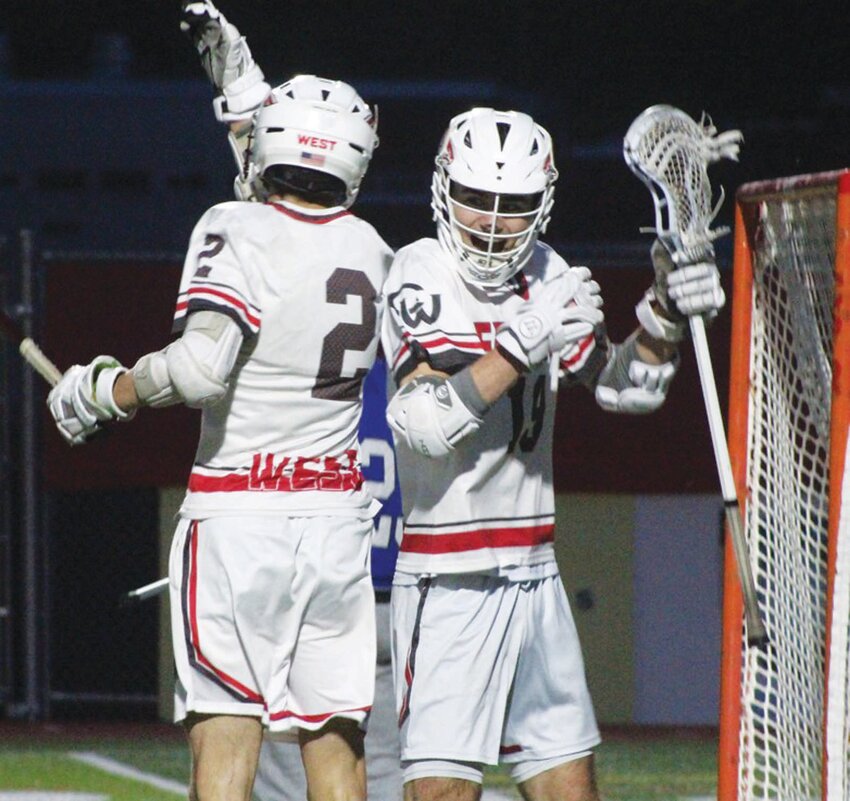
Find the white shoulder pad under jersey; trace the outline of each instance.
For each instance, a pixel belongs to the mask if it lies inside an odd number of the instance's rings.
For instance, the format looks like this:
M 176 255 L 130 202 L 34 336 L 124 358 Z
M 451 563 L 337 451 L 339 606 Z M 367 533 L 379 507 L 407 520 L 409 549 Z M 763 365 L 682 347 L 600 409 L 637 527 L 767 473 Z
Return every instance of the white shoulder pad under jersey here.
M 554 497 L 552 488 L 551 447 L 555 397 L 549 387 L 546 366 L 522 376 L 513 389 L 489 410 L 479 431 L 459 442 L 456 449 L 442 459 L 428 459 L 397 442 L 399 473 L 406 521 L 398 566 L 402 572 L 469 572 L 554 563 Z M 436 240 L 424 239 L 398 251 L 384 289 L 387 304 L 381 342 L 397 383 L 423 362 L 451 376 L 492 349 L 496 330 L 550 279 L 569 267 L 553 250 L 539 242 L 526 269 L 498 289 L 485 289 L 465 282 L 453 262 Z
M 381 290 L 393 253 L 369 224 L 343 209 L 328 209 L 312 214 L 290 205 L 231 202 L 212 207 L 195 226 L 184 266 L 174 320 L 175 330 L 180 330 L 191 312 L 208 308 L 232 317 L 246 336 L 223 400 L 203 411 L 202 432 L 183 513 L 223 514 L 234 509 L 305 509 L 362 506 L 357 438 L 363 380 L 376 355 L 383 303 Z

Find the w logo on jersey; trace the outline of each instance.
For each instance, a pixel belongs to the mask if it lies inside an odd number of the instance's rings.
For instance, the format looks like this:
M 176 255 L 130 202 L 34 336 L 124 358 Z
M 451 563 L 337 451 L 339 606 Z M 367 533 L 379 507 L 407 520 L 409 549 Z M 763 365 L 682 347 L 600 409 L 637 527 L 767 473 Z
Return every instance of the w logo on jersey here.
M 421 323 L 433 324 L 440 314 L 441 306 L 439 294 L 427 294 L 422 287 L 411 283 L 406 283 L 396 292 L 389 296 L 388 300 L 392 310 L 403 322 L 406 327 L 415 328 Z

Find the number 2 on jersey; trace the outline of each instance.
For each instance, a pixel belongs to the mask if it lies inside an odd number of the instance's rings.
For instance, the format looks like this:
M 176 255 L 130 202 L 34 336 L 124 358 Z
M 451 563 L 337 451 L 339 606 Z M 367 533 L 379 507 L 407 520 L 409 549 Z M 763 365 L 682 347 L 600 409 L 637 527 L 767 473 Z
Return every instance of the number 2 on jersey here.
M 376 334 L 377 313 L 375 305 L 376 291 L 366 274 L 362 272 L 345 268 L 338 268 L 331 275 L 326 284 L 326 302 L 333 304 L 347 304 L 349 296 L 360 297 L 362 314 L 360 323 L 339 323 L 324 337 L 317 378 L 312 390 L 312 397 L 330 400 L 347 401 L 357 400 L 362 382 L 368 370 L 364 368 L 357 368 L 352 376 L 342 376 L 345 351 L 366 351 L 371 345 Z

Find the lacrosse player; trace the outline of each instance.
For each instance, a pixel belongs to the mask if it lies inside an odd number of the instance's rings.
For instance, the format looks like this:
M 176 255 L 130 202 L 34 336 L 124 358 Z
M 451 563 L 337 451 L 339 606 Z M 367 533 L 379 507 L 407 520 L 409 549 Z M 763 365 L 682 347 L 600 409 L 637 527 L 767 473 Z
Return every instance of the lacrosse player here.
M 190 37 L 198 52 L 203 66 L 216 91 L 214 109 L 218 119 L 228 124 L 230 143 L 239 168 L 234 189 L 237 198 L 256 200 L 263 187 L 247 179 L 245 155 L 252 129 L 253 114 L 272 93 L 243 36 L 211 2 L 189 2 L 182 5 L 181 29 Z M 397 548 L 393 533 L 401 509 L 397 489 L 389 494 L 387 484 L 395 485 L 394 463 L 383 458 L 383 478 L 380 498 L 385 504 L 375 521 L 377 529 L 370 555 L 375 601 L 377 648 L 375 697 L 365 741 L 365 755 L 369 797 L 375 801 L 396 801 L 401 795 L 402 782 L 399 761 L 399 740 L 395 717 L 390 645 L 389 598 Z M 306 781 L 297 744 L 266 738 L 263 743 L 253 792 L 259 800 L 302 801 L 306 796 Z M 366 380 L 363 397 L 364 411 L 360 429 L 361 439 L 391 449 L 391 435 L 385 420 L 385 364 L 380 358 Z
M 406 799 L 475 801 L 481 794 L 482 766 L 506 762 L 524 797 L 532 801 L 597 800 L 592 751 L 600 739 L 586 683 L 578 638 L 555 560 L 552 449 L 555 388 L 582 385 L 592 390 L 602 409 L 639 415 L 661 407 L 678 364 L 677 348 L 689 314 L 713 315 L 725 302 L 715 264 L 696 265 L 685 275 L 654 249 L 658 280 L 637 306 L 638 328 L 623 344 L 611 344 L 605 334 L 599 287 L 585 267 L 572 267 L 538 239 L 549 219 L 556 176 L 550 135 L 524 113 L 477 108 L 452 118 L 439 149 L 431 189 L 438 238 L 420 240 L 398 251 L 384 289 L 389 311 L 384 316 L 382 343 L 398 388 L 388 405 L 387 418 L 395 433 L 405 524 L 392 595 L 393 646 Z
M 350 212 L 377 141 L 374 113 L 349 84 L 301 75 L 284 84 L 253 116 L 252 141 L 243 176 L 245 186 L 266 202 L 225 202 L 208 209 L 191 234 L 173 320 L 180 337 L 162 350 L 145 355 L 129 370 L 107 355 L 69 369 L 47 399 L 60 433 L 72 446 L 83 442 L 106 421 L 129 420 L 139 407 L 181 403 L 202 409 L 200 440 L 172 546 L 169 569 L 173 641 L 177 671 L 175 718 L 185 723 L 193 760 L 191 799 L 245 801 L 250 795 L 264 731 L 298 741 L 311 797 L 364 799 L 363 725 L 371 707 L 375 680 L 375 601 L 368 565 L 376 503 L 364 486 L 357 438 L 364 378 L 377 354 L 383 284 L 393 254 L 373 228 Z

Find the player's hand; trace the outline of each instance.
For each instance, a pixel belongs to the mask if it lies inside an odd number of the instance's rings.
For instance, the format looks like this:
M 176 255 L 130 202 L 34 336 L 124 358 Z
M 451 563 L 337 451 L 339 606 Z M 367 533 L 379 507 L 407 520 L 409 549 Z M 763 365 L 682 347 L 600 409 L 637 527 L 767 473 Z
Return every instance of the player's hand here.
M 496 336 L 496 344 L 502 353 L 521 369 L 528 370 L 547 360 L 549 356 L 560 352 L 566 344 L 569 336 L 577 332 L 576 325 L 581 325 L 566 308 L 568 303 L 574 299 L 582 283 L 581 277 L 568 271 L 546 284 L 536 296 L 521 306 L 516 316 L 501 326 Z
M 72 446 L 82 444 L 107 421 L 118 419 L 127 420 L 133 416 L 116 407 L 112 394 L 112 389 L 117 377 L 127 370 L 111 356 L 99 356 L 87 366 L 75 365 L 68 369 L 48 395 L 47 405 L 61 435 Z
M 181 11 L 181 30 L 191 38 L 200 57 L 201 63 L 209 79 L 217 90 L 221 91 L 239 78 L 253 63 L 243 37 L 240 33 L 209 0 L 184 2 Z M 247 50 L 247 60 L 242 49 Z
M 220 11 L 208 0 L 184 0 L 181 7 L 180 30 L 190 38 L 200 53 L 205 49 L 216 45 L 222 33 L 222 28 L 226 21 Z
M 574 297 L 576 303 L 584 306 L 599 309 L 603 306 L 603 299 L 601 295 L 601 288 L 597 281 L 593 278 L 590 269 L 585 266 L 576 266 L 570 268 L 570 272 L 579 279 L 580 283 Z
M 605 341 L 604 315 L 601 309 L 603 302 L 600 285 L 592 278 L 590 270 L 585 266 L 571 268 L 571 272 L 582 281 L 573 298 L 567 305 L 563 322 L 566 338 L 566 343 L 559 353 L 558 362 L 559 378 L 574 376 L 583 369 L 601 342 Z
M 725 294 L 720 283 L 720 274 L 714 262 L 702 262 L 680 267 L 669 274 L 667 280 L 669 297 L 680 314 L 687 316 L 700 315 L 709 319 L 714 318 L 725 303 Z
M 260 67 L 255 63 L 245 38 L 209 0 L 183 0 L 180 27 L 193 41 L 200 57 L 202 65 L 208 77 L 219 94 L 214 104 L 214 109 L 218 120 L 229 123 L 249 120 L 269 96 L 270 88 Z
M 701 315 L 711 320 L 725 304 L 725 294 L 720 283 L 720 275 L 713 258 L 713 249 L 709 248 L 705 259 L 696 263 L 678 265 L 662 243 L 657 238 L 651 247 L 651 256 L 655 272 L 655 281 L 653 291 L 655 299 L 671 320 L 682 320 L 688 316 Z

